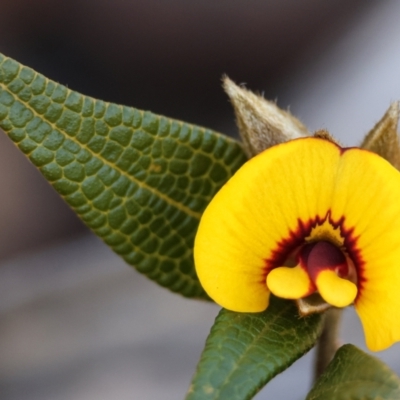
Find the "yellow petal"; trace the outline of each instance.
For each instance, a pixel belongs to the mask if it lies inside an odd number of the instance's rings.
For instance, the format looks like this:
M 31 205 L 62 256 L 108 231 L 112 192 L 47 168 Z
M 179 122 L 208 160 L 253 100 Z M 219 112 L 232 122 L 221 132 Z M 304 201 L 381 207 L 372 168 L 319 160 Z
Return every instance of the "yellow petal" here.
M 367 346 L 374 351 L 385 349 L 400 339 L 400 182 L 400 173 L 383 159 L 376 155 L 359 149 L 350 149 L 344 152 L 338 175 L 332 206 L 332 218 L 338 220 L 344 216 L 343 229 L 348 231 L 347 247 L 350 251 L 350 255 L 358 266 L 359 292 L 355 302 L 355 308 L 362 322 L 366 338 Z
M 292 268 L 286 267 L 279 267 L 272 270 L 267 277 L 267 288 L 276 296 L 287 299 L 299 299 L 307 296 L 314 292 L 315 288 L 311 281 L 309 276 L 305 270 L 299 265 Z
M 266 276 L 272 266 L 281 266 L 283 260 L 279 260 L 288 250 L 282 241 L 287 240 L 294 242 L 302 239 L 303 233 L 299 227 L 299 219 L 306 222 L 317 217 L 324 218 L 330 207 L 340 155 L 340 148 L 326 140 L 311 138 L 296 140 L 272 147 L 247 162 L 227 183 L 216 195 L 205 211 L 201 220 L 195 242 L 194 255 L 197 274 L 207 293 L 220 305 L 234 311 L 256 312 L 264 310 L 268 306 L 269 291 L 266 285 Z M 277 265 L 272 265 L 275 259 Z
M 340 278 L 334 271 L 330 270 L 324 270 L 318 273 L 316 280 L 316 285 L 321 296 L 326 302 L 336 307 L 344 307 L 348 306 L 353 303 L 357 295 L 357 286 L 353 283 L 348 280 Z
M 397 289 L 393 288 L 389 288 L 386 293 L 382 292 L 378 287 L 376 291 L 371 290 L 365 291 L 362 297 L 358 298 L 355 307 L 363 326 L 367 347 L 372 351 L 380 351 L 389 347 L 394 343 L 400 340 L 399 335 L 399 307 L 398 300 L 393 295 L 393 290 L 399 290 L 397 286 Z

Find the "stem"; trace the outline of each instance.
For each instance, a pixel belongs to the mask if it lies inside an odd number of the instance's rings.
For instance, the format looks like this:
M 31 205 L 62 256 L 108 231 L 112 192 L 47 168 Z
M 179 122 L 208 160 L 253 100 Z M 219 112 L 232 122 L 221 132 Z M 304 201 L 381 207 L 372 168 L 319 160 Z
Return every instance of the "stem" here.
M 324 371 L 332 359 L 337 350 L 339 346 L 338 337 L 340 322 L 341 321 L 342 309 L 336 308 L 331 308 L 326 311 L 324 326 L 322 333 L 319 339 L 317 344 L 314 377 L 315 382 Z

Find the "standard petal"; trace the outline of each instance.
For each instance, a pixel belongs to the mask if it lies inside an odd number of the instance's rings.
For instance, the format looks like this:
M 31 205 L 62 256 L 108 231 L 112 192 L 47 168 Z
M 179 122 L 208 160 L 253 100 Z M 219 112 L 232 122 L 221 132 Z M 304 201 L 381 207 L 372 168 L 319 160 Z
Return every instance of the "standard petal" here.
M 318 218 L 325 218 L 330 208 L 335 180 L 340 159 L 341 149 L 334 144 L 323 139 L 307 138 L 292 141 L 271 148 L 250 160 L 239 170 L 217 194 L 207 208 L 201 220 L 195 243 L 194 253 L 196 268 L 200 281 L 207 292 L 218 304 L 233 311 L 256 312 L 264 310 L 268 306 L 269 292 L 266 285 L 266 275 L 271 268 L 281 265 L 281 258 L 304 239 L 304 229 Z
M 346 234 L 346 246 L 357 267 L 359 292 L 355 302 L 355 308 L 363 324 L 367 345 L 372 350 L 377 351 L 388 347 L 396 341 L 400 340 L 400 184 L 400 173 L 386 161 L 373 153 L 358 149 L 349 149 L 344 152 L 338 173 L 332 208 L 332 218 L 338 220 L 344 216 L 342 226 Z

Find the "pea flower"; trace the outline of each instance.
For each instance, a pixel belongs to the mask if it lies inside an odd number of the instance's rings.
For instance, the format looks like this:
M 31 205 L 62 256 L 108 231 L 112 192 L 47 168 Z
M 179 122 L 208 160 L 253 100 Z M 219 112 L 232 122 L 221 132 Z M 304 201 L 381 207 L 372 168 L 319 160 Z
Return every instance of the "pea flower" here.
M 388 162 L 374 153 L 357 148 L 343 148 L 325 139 L 308 137 L 276 145 L 250 159 L 225 185 L 216 195 L 203 214 L 195 241 L 194 255 L 197 274 L 208 295 L 223 307 L 236 312 L 260 312 L 267 309 L 271 293 L 281 298 L 298 300 L 317 294 L 327 303 L 336 307 L 345 307 L 353 304 L 363 326 L 367 345 L 373 351 L 385 349 L 400 339 L 400 173 Z

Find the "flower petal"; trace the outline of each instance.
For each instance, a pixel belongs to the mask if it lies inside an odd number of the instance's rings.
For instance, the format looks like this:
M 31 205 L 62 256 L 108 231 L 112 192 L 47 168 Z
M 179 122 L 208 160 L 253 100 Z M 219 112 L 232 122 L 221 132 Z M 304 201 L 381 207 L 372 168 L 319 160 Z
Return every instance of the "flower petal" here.
M 254 312 L 262 311 L 268 306 L 269 292 L 266 285 L 266 276 L 280 251 L 287 251 L 285 243 L 297 237 L 302 240 L 304 232 L 299 232 L 299 221 L 308 222 L 318 217 L 325 218 L 331 204 L 336 174 L 340 160 L 341 148 L 323 139 L 307 138 L 296 140 L 272 147 L 247 162 L 227 183 L 217 194 L 204 212 L 196 238 L 194 251 L 196 270 L 200 280 L 207 293 L 220 305 L 233 311 Z
M 311 280 L 308 274 L 300 264 L 293 268 L 285 267 L 278 267 L 269 272 L 267 276 L 267 288 L 276 296 L 287 299 L 294 299 L 296 300 L 307 296 L 313 293 L 316 289 Z
M 322 298 L 328 303 L 336 307 L 344 307 L 348 306 L 352 304 L 357 294 L 357 287 L 355 284 L 348 280 L 340 278 L 334 271 L 330 270 L 322 270 L 318 275 L 316 279 L 316 284 L 319 292 Z
M 351 233 L 347 246 L 352 252 L 351 256 L 357 265 L 359 282 L 359 293 L 355 302 L 355 307 L 363 325 L 368 348 L 375 351 L 384 349 L 400 339 L 400 183 L 400 173 L 386 161 L 377 155 L 358 149 L 348 149 L 343 155 L 338 176 L 332 207 L 332 218 L 337 219 L 344 215 L 343 229 Z

